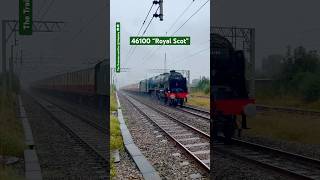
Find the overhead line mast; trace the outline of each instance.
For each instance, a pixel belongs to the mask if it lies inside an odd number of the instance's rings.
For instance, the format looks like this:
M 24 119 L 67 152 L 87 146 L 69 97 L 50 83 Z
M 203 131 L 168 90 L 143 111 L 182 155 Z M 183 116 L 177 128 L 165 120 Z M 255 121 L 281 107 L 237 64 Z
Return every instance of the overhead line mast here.
M 156 13 L 152 16 L 156 17 L 159 17 L 161 22 L 162 20 L 163 22 L 163 0 L 159 0 L 159 1 L 154 0 L 153 3 L 154 4 L 158 4 L 160 9 L 160 13 L 158 14 Z
M 140 33 L 142 28 L 144 25 L 154 5 L 159 5 L 149 22 L 147 26 L 143 32 L 144 33 L 140 36 L 144 36 L 152 21 L 155 17 L 159 17 L 161 22 L 162 20 L 163 22 L 163 0 L 154 0 L 151 7 L 150 8 L 147 14 L 147 15 L 144 20 L 141 27 L 140 28 L 138 33 L 137 35 L 138 37 Z M 125 65 L 127 64 L 127 63 L 134 53 L 136 49 L 137 45 L 134 48 L 131 46 L 127 55 L 127 62 L 126 60 Z M 160 10 L 159 14 L 157 14 L 159 8 Z

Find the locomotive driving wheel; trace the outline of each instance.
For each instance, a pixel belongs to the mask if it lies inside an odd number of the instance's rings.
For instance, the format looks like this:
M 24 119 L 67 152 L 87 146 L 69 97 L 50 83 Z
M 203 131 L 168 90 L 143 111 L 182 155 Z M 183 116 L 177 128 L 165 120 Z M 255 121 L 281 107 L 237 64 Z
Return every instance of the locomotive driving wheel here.
M 168 98 L 166 97 L 162 98 L 164 99 L 164 103 L 166 106 L 168 102 Z
M 184 101 L 184 99 L 179 99 L 179 103 L 181 107 L 183 107 Z
M 177 100 L 175 99 L 170 99 L 169 105 L 173 106 L 174 107 L 178 106 L 177 105 Z
M 223 140 L 225 144 L 230 144 L 231 142 L 232 137 L 234 137 L 236 126 L 236 120 L 235 116 L 231 115 L 218 115 L 213 122 L 213 138 L 218 141 L 222 141 Z M 223 139 L 222 137 L 223 135 Z
M 225 142 L 226 144 L 230 144 L 231 142 L 232 137 L 234 137 L 236 127 L 236 123 L 235 119 L 236 120 L 235 116 L 231 116 L 233 115 L 226 117 L 226 121 L 224 122 L 223 133 L 225 137 Z

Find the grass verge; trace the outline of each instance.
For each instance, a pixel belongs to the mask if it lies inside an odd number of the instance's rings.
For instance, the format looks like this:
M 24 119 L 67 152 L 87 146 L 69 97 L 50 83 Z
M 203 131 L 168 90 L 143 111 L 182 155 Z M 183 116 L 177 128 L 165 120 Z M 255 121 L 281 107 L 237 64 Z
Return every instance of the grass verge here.
M 117 149 L 123 150 L 123 142 L 121 133 L 120 129 L 120 125 L 118 120 L 116 116 L 112 115 L 112 111 L 116 111 L 117 109 L 117 103 L 116 98 L 115 91 L 113 88 L 109 91 L 111 92 L 110 99 L 110 140 L 110 152 Z M 116 171 L 114 163 L 113 164 L 114 160 L 111 156 L 110 171 L 111 178 L 114 178 L 116 175 Z
M 196 91 L 198 92 L 191 92 L 189 95 L 187 104 L 195 106 L 202 107 L 206 109 L 210 109 L 210 95 L 208 95 L 202 92 Z
M 3 180 L 22 180 L 25 178 L 16 174 L 15 170 L 9 167 L 4 167 L 0 166 L 0 179 Z
M 117 111 L 117 104 L 115 92 L 114 90 L 110 90 L 111 93 L 110 98 L 110 111 L 112 112 L 113 111 Z
M 273 139 L 283 140 L 307 144 L 320 144 L 320 116 L 310 116 L 297 114 L 293 114 L 282 112 L 259 112 L 256 117 L 252 118 L 248 118 L 248 124 L 251 129 L 244 132 L 248 135 L 253 136 L 258 136 L 267 137 Z
M 259 104 L 274 106 L 280 106 L 296 108 L 307 109 L 312 110 L 316 110 L 320 111 L 320 100 L 312 102 L 307 102 L 300 98 L 292 96 L 267 96 L 257 93 L 256 98 L 256 103 Z
M 15 105 L 15 99 L 16 99 L 15 95 L 11 94 L 9 96 L 3 97 L 1 91 L 0 93 L 0 149 L 0 155 L 5 156 L 14 156 L 22 158 L 23 156 L 23 152 L 25 147 L 24 142 L 23 128 L 22 127 L 21 122 L 16 119 Z M 0 179 L 19 179 L 14 170 L 14 169 L 5 166 L 0 164 Z

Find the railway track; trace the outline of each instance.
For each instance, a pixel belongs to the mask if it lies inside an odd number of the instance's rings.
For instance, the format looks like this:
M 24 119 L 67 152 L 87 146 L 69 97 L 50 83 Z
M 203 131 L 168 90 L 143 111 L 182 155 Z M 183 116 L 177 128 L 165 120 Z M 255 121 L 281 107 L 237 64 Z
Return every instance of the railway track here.
M 209 172 L 210 168 L 210 136 L 207 134 L 191 126 L 180 121 L 176 118 L 169 114 L 161 111 L 154 107 L 140 101 L 128 95 L 123 94 L 128 100 L 141 114 L 154 123 L 179 146 L 186 151 L 186 153 L 202 166 L 205 170 Z
M 233 139 L 233 145 L 213 144 L 216 151 L 222 152 L 278 172 L 298 179 L 320 179 L 320 161 L 318 160 L 291 153 L 244 141 Z M 142 114 L 147 118 L 152 121 L 180 146 L 202 166 L 208 171 L 210 170 L 209 153 L 210 155 L 209 142 L 210 136 L 186 124 L 182 123 L 177 119 L 164 112 L 158 111 L 156 107 L 151 107 L 131 97 L 126 96 L 131 104 Z M 76 140 L 93 156 L 96 157 L 97 162 L 93 162 L 93 166 L 106 167 L 107 162 L 106 153 L 106 146 L 101 147 L 101 143 L 97 143 L 97 139 L 101 138 L 105 138 L 106 129 L 95 123 L 82 117 L 75 113 L 73 113 L 58 105 L 36 97 L 37 102 Z
M 296 108 L 282 107 L 276 106 L 260 105 L 256 105 L 257 110 L 267 111 L 265 110 L 272 111 L 277 111 L 282 112 L 295 113 L 304 114 L 315 115 L 319 116 L 320 115 L 320 111 L 312 110 L 308 110 Z
M 226 146 L 222 144 L 216 143 L 214 145 L 215 151 L 230 155 L 241 159 L 275 171 L 293 178 L 300 179 L 316 180 L 320 179 L 320 160 L 310 158 L 296 154 L 291 153 L 272 148 L 249 142 L 236 139 L 233 139 L 233 145 Z
M 232 155 L 237 157 L 276 171 L 282 174 L 285 174 L 294 177 L 298 179 L 320 179 L 320 162 L 319 160 L 291 153 L 268 147 L 257 144 L 244 141 L 236 139 L 233 139 L 233 143 L 232 147 L 221 144 L 214 144 L 215 150 Z M 312 111 L 307 111 L 299 109 L 273 107 L 257 106 L 260 108 L 268 108 L 268 110 L 277 110 L 290 112 L 309 113 L 320 115 L 320 112 Z M 199 112 L 206 114 L 210 114 L 210 112 L 190 106 L 184 106 L 184 108 L 190 109 L 195 111 L 195 113 L 184 110 L 186 112 L 198 116 Z M 301 163 L 297 163 L 298 159 Z M 201 113 L 199 116 L 202 117 Z M 276 161 L 273 159 L 276 158 Z M 210 116 L 208 119 L 210 120 Z
M 319 116 L 320 115 L 320 111 L 314 110 L 309 110 L 297 108 L 284 107 L 278 106 L 273 106 L 257 104 L 256 106 L 257 110 L 264 111 L 262 110 L 276 111 L 292 113 L 306 114 L 315 115 Z M 199 113 L 202 115 L 206 115 L 210 116 L 210 111 L 199 108 L 192 106 L 183 106 L 183 108 L 194 111 L 197 113 Z
M 92 167 L 92 168 L 100 179 L 109 179 L 107 171 L 109 159 L 107 156 L 108 152 L 108 147 L 106 142 L 107 134 L 107 129 L 103 127 L 96 123 L 84 118 L 79 115 L 68 110 L 46 99 L 41 98 L 31 95 L 42 108 L 68 133 L 70 134 L 72 138 L 78 142 L 80 146 L 84 148 L 87 152 L 87 157 L 92 157 L 92 161 L 88 162 Z
M 187 113 L 200 117 L 204 119 L 210 120 L 210 111 L 205 110 L 191 106 L 183 105 L 185 106 L 180 107 L 182 108 L 177 108 L 180 110 Z
M 320 110 L 310 110 L 298 108 L 285 107 L 279 106 L 274 106 L 258 104 L 256 106 L 257 110 L 264 111 L 262 110 L 276 111 L 292 113 L 307 114 L 311 115 L 315 115 L 319 116 L 320 114 Z M 206 110 L 196 107 L 188 105 L 184 105 L 183 108 L 186 109 L 190 110 L 191 113 L 198 113 L 202 116 L 209 116 L 210 118 L 210 111 Z M 188 110 L 188 112 L 185 110 L 188 114 L 189 112 Z
M 214 143 L 213 147 L 215 151 L 220 152 L 224 154 L 229 154 L 229 155 L 257 165 L 277 172 L 284 175 L 297 179 L 320 179 L 320 160 L 310 158 L 296 154 L 291 153 L 249 142 L 236 139 L 233 139 L 233 145 L 225 145 L 221 143 Z M 159 111 L 157 107 L 153 107 L 153 109 Z M 195 112 L 199 112 L 197 108 L 195 108 Z M 207 111 L 202 113 L 208 113 Z M 193 107 L 190 108 L 193 109 Z M 210 136 L 207 137 L 210 138 Z
M 173 109 L 175 109 L 186 113 L 191 114 L 198 117 L 208 120 L 210 120 L 210 111 L 206 110 L 196 107 L 188 105 L 183 105 L 182 107 L 178 106 Z M 136 94 L 134 95 L 141 96 L 140 94 Z M 167 107 L 169 106 L 166 105 L 162 105 Z M 126 92 L 129 93 L 131 94 L 131 92 Z

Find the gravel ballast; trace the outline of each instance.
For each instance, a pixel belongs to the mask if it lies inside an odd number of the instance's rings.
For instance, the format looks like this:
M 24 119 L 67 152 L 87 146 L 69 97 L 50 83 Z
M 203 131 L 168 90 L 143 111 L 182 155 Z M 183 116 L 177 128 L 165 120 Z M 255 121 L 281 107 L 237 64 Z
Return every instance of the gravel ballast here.
M 57 104 L 63 104 L 63 107 L 84 117 L 85 118 L 89 119 L 96 123 L 97 123 L 102 126 L 106 125 L 107 122 L 105 122 L 101 121 L 101 115 L 99 114 L 99 110 L 93 108 L 88 106 L 76 103 L 70 101 L 66 101 L 60 98 L 46 96 L 49 100 Z M 121 150 L 119 151 L 120 155 L 120 162 L 116 163 L 114 163 L 114 165 L 116 169 L 116 177 L 112 178 L 114 179 L 143 179 L 141 174 L 139 170 L 136 166 L 134 162 L 127 152 L 125 150 Z
M 23 94 L 23 100 L 33 133 L 36 144 L 37 153 L 39 158 L 43 179 L 66 178 L 95 178 L 97 179 L 105 176 L 105 169 L 103 172 L 99 166 L 97 169 L 93 169 L 92 163 L 96 163 L 93 157 L 89 156 L 86 150 L 63 129 L 53 120 L 51 116 L 46 113 L 30 96 Z M 100 174 L 97 172 L 100 171 Z
M 168 106 L 163 106 L 163 102 L 157 101 L 156 102 L 154 98 L 144 97 L 146 96 L 140 96 L 132 94 L 128 94 L 135 98 L 142 99 L 149 104 L 152 104 L 157 107 L 164 112 L 166 112 L 176 117 L 181 121 L 194 127 L 208 134 L 210 134 L 210 121 L 206 119 L 201 118 L 191 114 L 178 110 L 180 109 L 170 107 Z
M 174 142 L 165 135 L 158 127 L 148 120 L 137 111 L 124 97 L 120 95 L 119 97 L 121 102 L 125 119 L 128 127 L 136 145 L 137 145 L 145 157 L 147 158 L 163 179 L 191 179 L 194 177 L 198 177 L 198 179 L 209 179 L 209 174 L 206 172 L 189 157 L 185 155 L 184 151 L 177 147 Z M 199 173 L 201 177 L 195 175 Z

